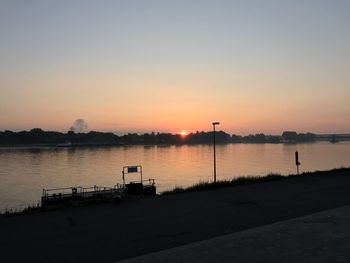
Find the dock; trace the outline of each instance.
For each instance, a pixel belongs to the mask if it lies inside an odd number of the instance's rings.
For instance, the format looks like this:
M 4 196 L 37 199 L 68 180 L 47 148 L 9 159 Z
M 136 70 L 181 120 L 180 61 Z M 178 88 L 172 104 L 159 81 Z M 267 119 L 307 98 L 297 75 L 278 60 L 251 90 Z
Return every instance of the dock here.
M 41 205 L 45 206 L 65 203 L 71 201 L 84 201 L 101 199 L 104 197 L 110 197 L 116 199 L 120 198 L 124 191 L 122 187 L 116 186 L 112 187 L 96 186 L 84 188 L 84 187 L 79 186 L 77 187 L 72 187 L 49 189 L 43 189 L 41 200 Z
M 135 196 L 142 195 L 154 196 L 156 193 L 155 179 L 151 179 L 143 180 L 142 175 L 142 165 L 137 165 L 135 166 L 127 166 L 123 167 L 122 175 L 123 183 L 114 185 L 113 187 L 99 186 L 96 185 L 91 187 L 87 187 L 77 186 L 61 188 L 43 189 L 41 200 L 41 206 L 43 207 L 53 205 L 57 205 L 67 203 L 73 201 L 82 201 L 80 202 L 89 201 L 100 200 L 108 198 L 110 199 L 114 199 L 115 202 L 119 202 L 123 196 L 131 195 Z M 140 174 L 140 180 L 126 182 L 126 175 L 130 174 Z

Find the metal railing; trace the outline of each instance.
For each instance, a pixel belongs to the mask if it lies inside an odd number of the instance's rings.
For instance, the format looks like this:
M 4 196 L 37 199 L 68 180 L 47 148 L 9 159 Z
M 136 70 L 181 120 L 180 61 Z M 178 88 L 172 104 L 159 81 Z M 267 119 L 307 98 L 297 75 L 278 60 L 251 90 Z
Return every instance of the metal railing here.
M 137 181 L 131 181 L 128 183 L 141 183 L 145 186 L 147 186 L 147 184 L 144 183 L 148 183 L 148 185 L 152 186 L 156 185 L 155 184 L 155 179 L 151 179 L 150 177 L 150 179 L 139 181 L 141 180 Z
M 67 198 L 82 197 L 80 198 L 90 197 L 95 195 L 106 194 L 121 194 L 125 193 L 125 185 L 119 183 L 111 187 L 101 186 L 83 187 L 79 186 L 73 187 L 59 188 L 47 189 L 43 189 L 42 200 L 59 200 Z M 149 180 L 135 181 L 129 183 L 141 183 L 144 187 L 155 186 L 155 179 L 147 179 Z
M 66 197 L 73 196 L 79 196 L 83 197 L 90 196 L 94 194 L 98 194 L 101 193 L 105 194 L 110 193 L 122 193 L 122 188 L 118 185 L 113 186 L 115 187 L 96 186 L 96 185 L 92 187 L 85 187 L 85 188 L 80 186 L 76 187 L 59 188 L 49 189 L 43 189 L 43 193 L 42 198 L 47 199 Z
M 63 196 L 67 195 L 78 194 L 82 193 L 84 188 L 79 186 L 77 187 L 71 187 L 61 188 L 47 189 L 43 189 L 43 197 L 57 196 Z

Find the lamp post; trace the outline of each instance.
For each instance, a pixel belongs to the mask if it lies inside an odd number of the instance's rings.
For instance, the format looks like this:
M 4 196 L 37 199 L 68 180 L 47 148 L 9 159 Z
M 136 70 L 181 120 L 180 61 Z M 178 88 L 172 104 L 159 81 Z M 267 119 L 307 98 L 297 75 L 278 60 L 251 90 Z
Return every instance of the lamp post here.
M 214 183 L 216 183 L 216 142 L 215 135 L 216 129 L 215 131 L 215 126 L 221 124 L 218 122 L 214 122 L 212 123 L 213 127 L 213 148 L 214 152 L 213 150 L 214 162 Z

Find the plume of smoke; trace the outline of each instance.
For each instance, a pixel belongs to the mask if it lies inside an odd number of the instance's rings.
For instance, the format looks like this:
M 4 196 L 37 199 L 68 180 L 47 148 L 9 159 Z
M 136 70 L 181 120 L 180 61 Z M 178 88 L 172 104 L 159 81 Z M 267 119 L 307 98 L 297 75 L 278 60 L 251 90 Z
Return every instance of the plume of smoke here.
M 77 119 L 77 121 L 76 119 L 71 127 L 70 126 L 70 131 L 72 131 L 76 133 L 83 133 L 87 131 L 88 127 L 88 126 L 84 119 Z

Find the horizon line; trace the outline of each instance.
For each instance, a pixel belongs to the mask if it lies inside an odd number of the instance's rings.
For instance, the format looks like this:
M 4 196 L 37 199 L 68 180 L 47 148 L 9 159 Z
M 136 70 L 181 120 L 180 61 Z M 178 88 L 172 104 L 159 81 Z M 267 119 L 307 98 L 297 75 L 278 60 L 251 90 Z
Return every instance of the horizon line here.
M 262 132 L 258 132 L 246 134 L 239 134 L 227 132 L 223 130 L 218 130 L 215 132 L 223 132 L 228 134 L 232 136 L 232 135 L 241 136 L 246 136 L 262 134 L 269 136 L 282 136 L 283 132 L 295 132 L 299 134 L 305 134 L 309 133 L 314 134 L 319 136 L 334 135 L 350 135 L 350 132 L 332 133 L 317 133 L 310 131 L 304 132 L 300 132 L 296 130 L 285 130 L 280 133 L 282 134 L 270 134 Z M 131 134 L 137 134 L 139 135 L 155 133 L 156 134 L 164 134 L 181 135 L 181 131 L 179 132 L 175 132 L 175 133 L 167 131 L 108 131 L 90 130 L 86 130 L 88 131 L 80 132 L 74 132 L 77 133 L 86 133 L 93 132 L 108 133 L 112 133 L 118 136 L 121 136 Z M 71 131 L 69 130 L 64 131 L 60 130 L 45 130 L 41 128 L 31 128 L 33 129 L 17 130 L 7 130 L 9 129 L 0 130 L 0 132 L 5 132 L 7 131 L 19 133 L 17 132 L 30 132 L 30 131 L 35 129 L 39 129 L 45 132 L 52 132 L 67 133 Z M 203 130 L 199 130 L 195 131 L 186 131 L 187 133 L 186 135 L 204 132 L 206 133 L 213 132 L 212 130 L 205 131 Z

